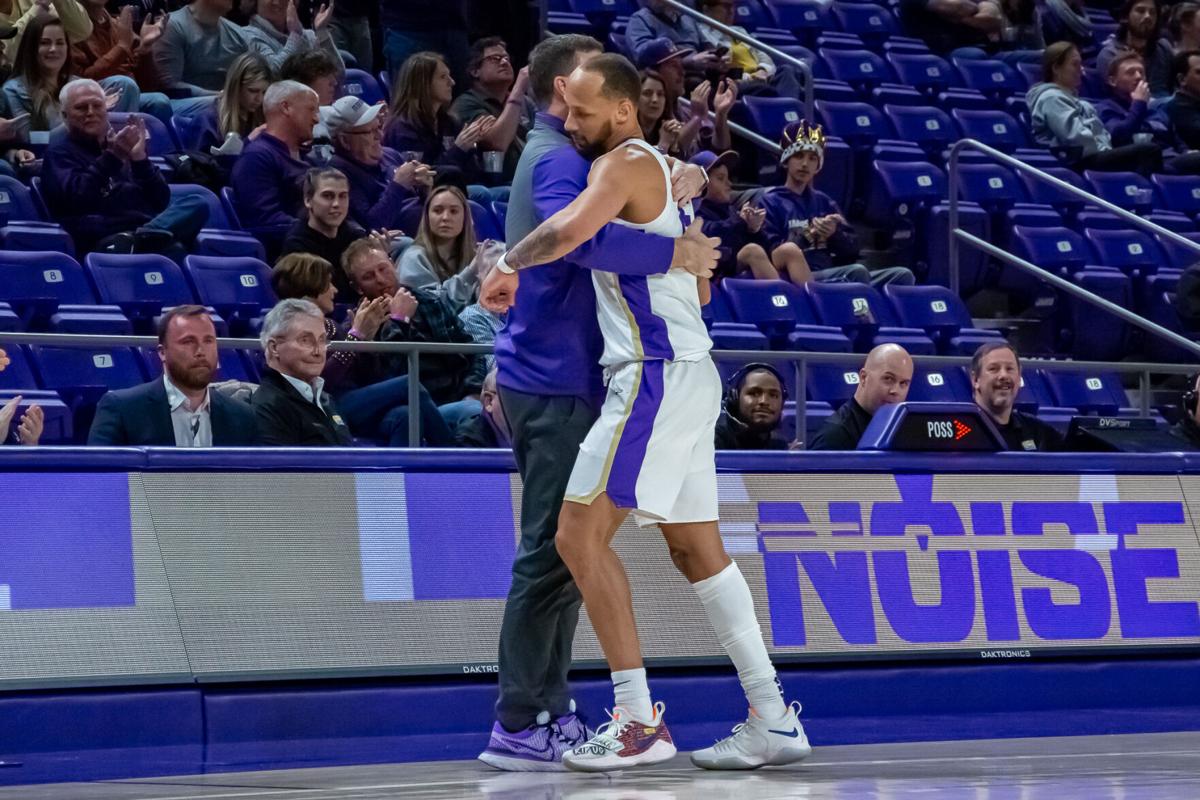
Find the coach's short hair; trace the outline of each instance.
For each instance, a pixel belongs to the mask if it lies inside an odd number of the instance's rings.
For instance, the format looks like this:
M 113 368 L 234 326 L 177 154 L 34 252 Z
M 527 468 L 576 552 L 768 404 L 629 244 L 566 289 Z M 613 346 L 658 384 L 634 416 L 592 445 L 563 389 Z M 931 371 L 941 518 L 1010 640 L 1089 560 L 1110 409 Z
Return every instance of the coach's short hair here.
M 593 37 L 581 34 L 563 34 L 548 37 L 534 47 L 529 56 L 529 72 L 530 84 L 536 103 L 543 109 L 549 106 L 554 97 L 554 83 L 556 78 L 568 76 L 575 68 L 577 58 L 580 53 L 594 52 L 599 53 L 603 51 L 601 43 Z
M 613 53 L 605 53 L 592 58 L 579 68 L 583 70 L 600 75 L 604 81 L 601 92 L 605 98 L 618 100 L 627 99 L 636 106 L 639 102 L 641 91 L 641 82 L 638 71 L 628 59 L 621 55 Z

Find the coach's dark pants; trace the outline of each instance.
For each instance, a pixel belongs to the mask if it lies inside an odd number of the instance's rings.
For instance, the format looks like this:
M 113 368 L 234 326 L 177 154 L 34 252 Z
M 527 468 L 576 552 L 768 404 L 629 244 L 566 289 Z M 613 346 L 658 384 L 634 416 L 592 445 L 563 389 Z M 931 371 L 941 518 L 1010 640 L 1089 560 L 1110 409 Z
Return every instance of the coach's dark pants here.
M 538 713 L 546 709 L 554 718 L 569 711 L 570 694 L 567 679 L 581 596 L 569 572 L 557 553 L 554 539 L 566 485 L 580 445 L 597 416 L 599 409 L 580 398 L 529 395 L 500 387 L 500 397 L 513 434 L 515 458 L 523 485 L 520 540 L 512 569 L 512 582 L 505 608 L 499 644 L 499 698 L 496 705 L 497 720 L 511 731 L 532 725 Z

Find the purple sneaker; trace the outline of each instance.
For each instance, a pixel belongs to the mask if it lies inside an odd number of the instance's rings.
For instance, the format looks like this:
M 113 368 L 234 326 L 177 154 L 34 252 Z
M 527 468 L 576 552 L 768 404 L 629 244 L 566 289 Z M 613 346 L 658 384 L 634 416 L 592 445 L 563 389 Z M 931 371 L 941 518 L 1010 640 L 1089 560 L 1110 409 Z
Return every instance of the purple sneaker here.
M 513 772 L 545 772 L 566 770 L 561 761 L 562 753 L 574 746 L 567 742 L 557 723 L 550 725 L 547 712 L 543 712 L 536 723 L 518 732 L 508 732 L 498 721 L 494 724 L 488 746 L 477 758 L 495 769 Z
M 562 742 L 561 746 L 564 751 L 572 749 L 581 745 L 588 741 L 595 733 L 586 726 L 582 717 L 573 711 L 558 718 L 552 723 L 552 727 L 556 728 L 558 737 Z

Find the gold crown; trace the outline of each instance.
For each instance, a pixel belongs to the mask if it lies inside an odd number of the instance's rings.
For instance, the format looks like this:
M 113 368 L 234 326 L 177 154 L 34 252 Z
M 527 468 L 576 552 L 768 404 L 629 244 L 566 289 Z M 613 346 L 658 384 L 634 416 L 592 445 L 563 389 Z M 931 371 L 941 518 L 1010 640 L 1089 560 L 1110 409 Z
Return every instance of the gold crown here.
M 826 143 L 823 129 L 820 124 L 812 125 L 802 120 L 793 126 L 789 124 L 788 128 L 795 128 L 794 135 L 790 136 L 786 127 L 783 134 L 783 144 L 785 148 L 794 145 L 808 146 L 823 149 Z

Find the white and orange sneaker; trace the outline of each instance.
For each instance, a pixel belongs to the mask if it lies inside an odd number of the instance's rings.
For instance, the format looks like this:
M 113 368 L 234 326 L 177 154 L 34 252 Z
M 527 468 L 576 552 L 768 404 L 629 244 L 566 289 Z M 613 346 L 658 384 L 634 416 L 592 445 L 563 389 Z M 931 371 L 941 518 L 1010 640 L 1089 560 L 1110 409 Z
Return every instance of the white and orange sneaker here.
M 623 707 L 615 707 L 609 714 L 610 720 L 598 728 L 596 734 L 587 742 L 563 754 L 562 763 L 570 770 L 585 772 L 605 772 L 637 766 L 656 764 L 669 760 L 676 754 L 677 750 L 663 719 L 664 703 L 655 703 L 652 723 L 645 723 L 634 720 Z
M 692 764 L 705 769 L 720 770 L 747 770 L 767 766 L 780 766 L 798 762 L 811 754 L 811 747 L 799 719 L 800 703 L 791 703 L 783 719 L 772 723 L 762 719 L 752 709 L 746 722 L 736 725 L 731 734 L 710 747 L 691 753 Z

